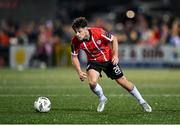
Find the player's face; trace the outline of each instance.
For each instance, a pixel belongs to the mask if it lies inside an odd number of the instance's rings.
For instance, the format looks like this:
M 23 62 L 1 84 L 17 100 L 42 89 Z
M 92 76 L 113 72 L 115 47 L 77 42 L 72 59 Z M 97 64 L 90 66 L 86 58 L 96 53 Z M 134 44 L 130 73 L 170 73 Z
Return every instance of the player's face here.
M 80 40 L 81 40 L 85 39 L 87 31 L 86 30 L 88 29 L 84 28 L 80 28 L 75 30 L 77 38 Z

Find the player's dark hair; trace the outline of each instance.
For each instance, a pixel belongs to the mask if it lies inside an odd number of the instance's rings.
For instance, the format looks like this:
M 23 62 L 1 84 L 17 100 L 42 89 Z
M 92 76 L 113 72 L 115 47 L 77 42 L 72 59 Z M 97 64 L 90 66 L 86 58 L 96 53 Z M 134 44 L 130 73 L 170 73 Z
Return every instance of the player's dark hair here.
M 76 18 L 73 20 L 72 27 L 75 31 L 75 29 L 83 28 L 87 26 L 88 22 L 85 17 L 80 17 Z

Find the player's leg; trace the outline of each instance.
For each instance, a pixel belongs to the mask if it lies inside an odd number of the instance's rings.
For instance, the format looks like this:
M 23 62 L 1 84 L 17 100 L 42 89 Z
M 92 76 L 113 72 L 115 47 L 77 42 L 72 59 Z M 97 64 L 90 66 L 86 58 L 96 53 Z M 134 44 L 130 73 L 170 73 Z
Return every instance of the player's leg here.
M 129 82 L 126 78 L 123 74 L 123 73 L 119 65 L 120 64 L 114 65 L 110 62 L 108 68 L 107 68 L 104 70 L 108 77 L 112 78 L 110 79 L 115 79 L 118 84 L 120 85 L 132 94 L 138 101 L 146 112 L 151 112 L 152 110 L 152 109 L 148 104 L 143 98 L 138 90 L 135 85 L 133 85 L 130 81 Z
M 143 98 L 138 90 L 135 85 L 133 85 L 130 81 L 129 82 L 125 76 L 123 76 L 121 77 L 117 79 L 116 78 L 116 82 L 128 91 L 138 100 L 139 104 L 141 104 L 144 110 L 144 111 L 149 112 L 153 111 L 152 110 L 152 109 L 149 105 Z
M 93 69 L 91 69 L 87 71 L 88 81 L 89 81 L 89 85 L 92 91 L 98 96 L 100 104 L 99 102 L 99 104 L 97 110 L 98 112 L 102 112 L 104 109 L 105 104 L 107 100 L 107 99 L 104 94 L 103 91 L 102 87 L 97 83 L 100 73 L 97 71 Z
M 130 81 L 129 82 L 125 76 L 123 76 L 121 77 L 117 79 L 116 78 L 116 82 L 124 88 L 134 96 L 135 96 L 139 103 L 141 104 L 145 102 L 145 100 L 144 100 L 139 92 L 135 86 L 136 85 L 133 85 Z

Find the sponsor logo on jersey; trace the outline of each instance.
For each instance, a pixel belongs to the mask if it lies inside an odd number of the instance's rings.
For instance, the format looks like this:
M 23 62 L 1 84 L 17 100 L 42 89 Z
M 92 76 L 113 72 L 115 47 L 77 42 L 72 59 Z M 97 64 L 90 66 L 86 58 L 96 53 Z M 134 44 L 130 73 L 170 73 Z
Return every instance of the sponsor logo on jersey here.
M 97 40 L 96 42 L 99 46 L 100 45 L 102 41 L 101 40 Z

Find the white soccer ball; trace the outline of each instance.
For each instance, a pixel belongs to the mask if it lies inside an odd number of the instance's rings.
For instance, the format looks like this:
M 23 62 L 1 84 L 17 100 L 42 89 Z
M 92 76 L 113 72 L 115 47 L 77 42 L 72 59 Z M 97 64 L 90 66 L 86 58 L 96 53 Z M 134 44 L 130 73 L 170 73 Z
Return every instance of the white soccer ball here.
M 51 107 L 51 103 L 49 99 L 46 97 L 39 97 L 35 100 L 34 105 L 34 107 L 36 111 L 41 112 L 46 112 L 50 111 Z

